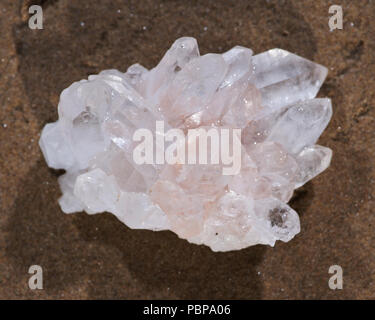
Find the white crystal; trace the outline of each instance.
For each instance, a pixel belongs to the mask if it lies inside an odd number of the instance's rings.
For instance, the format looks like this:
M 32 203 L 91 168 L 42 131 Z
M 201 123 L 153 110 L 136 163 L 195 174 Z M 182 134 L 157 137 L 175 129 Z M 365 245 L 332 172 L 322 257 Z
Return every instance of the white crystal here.
M 63 194 L 59 201 L 62 210 L 67 213 L 82 211 L 92 214 L 106 211 L 111 212 L 122 222 L 134 229 L 171 230 L 180 237 L 197 244 L 205 244 L 215 251 L 237 250 L 256 244 L 274 245 L 276 240 L 289 241 L 301 230 L 297 213 L 287 205 L 294 191 L 328 167 L 333 152 L 329 149 L 315 144 L 331 118 L 332 110 L 330 99 L 315 99 L 315 97 L 327 74 L 327 68 L 281 49 L 275 49 L 253 56 L 250 49 L 238 46 L 222 54 L 208 54 L 200 56 L 196 39 L 186 37 L 177 39 L 156 67 L 149 70 L 138 64 L 131 65 L 125 73 L 115 70 L 106 70 L 74 83 L 62 92 L 58 108 L 59 120 L 44 127 L 39 144 L 48 165 L 56 169 L 65 169 L 66 173 L 58 179 Z M 164 120 L 165 129 L 180 128 L 185 132 L 190 128 L 242 128 L 241 170 L 239 174 L 231 176 L 222 175 L 221 165 L 153 164 L 138 165 L 133 158 L 133 152 L 137 145 L 132 138 L 137 129 L 143 128 L 152 130 L 154 142 L 164 137 L 164 133 L 155 129 L 157 120 Z M 157 146 L 153 151 L 154 155 L 160 151 Z

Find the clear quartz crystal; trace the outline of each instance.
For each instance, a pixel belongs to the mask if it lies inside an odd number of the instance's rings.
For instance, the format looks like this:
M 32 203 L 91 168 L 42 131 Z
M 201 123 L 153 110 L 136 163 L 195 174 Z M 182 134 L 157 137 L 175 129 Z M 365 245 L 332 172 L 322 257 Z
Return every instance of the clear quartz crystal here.
M 326 98 L 320 99 L 314 98 L 328 73 L 325 67 L 281 49 L 273 49 L 254 56 L 250 49 L 238 46 L 222 54 L 208 54 L 201 56 L 195 38 L 184 37 L 176 40 L 156 67 L 148 70 L 139 64 L 131 65 L 125 73 L 114 70 L 106 70 L 74 83 L 62 92 L 58 108 L 59 120 L 44 127 L 39 144 L 48 165 L 55 169 L 65 169 L 66 173 L 58 179 L 63 194 L 59 201 L 62 210 L 67 213 L 82 211 L 92 214 L 109 211 L 128 226 L 135 229 L 170 230 L 192 243 L 208 245 L 214 251 L 236 250 L 257 244 L 274 245 L 276 240 L 289 241 L 300 231 L 299 216 L 287 203 L 296 189 L 326 169 L 330 164 L 332 150 L 315 144 L 332 116 L 331 100 Z M 144 128 L 152 131 L 154 141 L 164 133 L 154 131 L 156 120 L 164 120 L 165 132 L 170 128 L 180 128 L 185 132 L 190 128 L 226 127 L 242 129 L 241 170 L 236 176 L 223 175 L 220 165 L 154 164 L 137 165 L 133 159 L 133 152 L 139 142 L 134 142 L 133 135 L 137 129 Z

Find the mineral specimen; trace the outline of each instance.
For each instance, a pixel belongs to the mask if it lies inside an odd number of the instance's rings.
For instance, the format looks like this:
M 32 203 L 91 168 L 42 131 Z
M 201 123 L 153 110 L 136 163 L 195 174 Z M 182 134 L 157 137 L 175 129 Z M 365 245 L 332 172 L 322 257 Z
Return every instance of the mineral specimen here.
M 328 167 L 332 153 L 330 149 L 315 144 L 331 118 L 332 112 L 330 99 L 315 97 L 327 74 L 327 68 L 281 49 L 273 49 L 254 56 L 249 48 L 237 46 L 222 54 L 207 54 L 200 56 L 195 38 L 184 37 L 176 40 L 156 67 L 149 70 L 138 64 L 131 65 L 125 73 L 114 70 L 106 70 L 74 83 L 62 92 L 58 108 L 59 121 L 44 126 L 40 141 L 40 147 L 49 166 L 56 169 L 65 169 L 66 173 L 58 179 L 63 194 L 58 203 L 66 214 L 84 210 L 90 214 L 108 211 L 132 229 L 171 230 L 191 243 L 208 245 L 214 252 L 236 250 L 257 244 L 274 245 L 276 240 L 289 241 L 300 231 L 299 217 L 295 211 L 287 205 L 294 191 Z M 163 121 L 165 129 L 178 128 L 184 135 L 191 129 L 225 128 L 240 129 L 241 167 L 237 174 L 223 175 L 222 164 L 156 163 L 138 163 L 134 158 L 134 152 L 139 144 L 134 138 L 138 129 L 146 129 L 153 133 L 152 142 L 165 137 L 165 133 L 155 128 L 158 121 Z M 159 151 L 157 146 L 152 152 L 153 157 Z

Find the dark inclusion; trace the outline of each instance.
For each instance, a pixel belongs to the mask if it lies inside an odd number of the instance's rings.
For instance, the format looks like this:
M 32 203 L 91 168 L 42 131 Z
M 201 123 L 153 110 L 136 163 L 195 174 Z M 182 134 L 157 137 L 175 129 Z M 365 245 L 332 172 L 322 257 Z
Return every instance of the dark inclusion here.
M 276 226 L 280 228 L 286 228 L 286 226 L 284 224 L 286 220 L 287 214 L 287 210 L 283 208 L 275 208 L 269 211 L 269 218 L 272 227 Z

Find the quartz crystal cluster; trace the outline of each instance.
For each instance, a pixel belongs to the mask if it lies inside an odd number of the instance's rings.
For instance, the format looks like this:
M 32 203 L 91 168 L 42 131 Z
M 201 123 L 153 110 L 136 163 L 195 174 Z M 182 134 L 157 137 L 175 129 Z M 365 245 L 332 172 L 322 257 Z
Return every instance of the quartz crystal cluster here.
M 74 83 L 62 92 L 58 108 L 59 121 L 45 125 L 40 140 L 40 147 L 49 166 L 56 169 L 65 169 L 66 173 L 59 178 L 62 195 L 58 202 L 65 213 L 85 211 L 89 214 L 110 212 L 132 229 L 169 230 L 192 243 L 208 245 L 214 252 L 236 250 L 257 244 L 274 245 L 276 240 L 289 241 L 301 230 L 298 214 L 287 204 L 295 190 L 329 167 L 332 151 L 315 143 L 329 122 L 332 112 L 331 99 L 315 97 L 327 74 L 327 68 L 281 49 L 274 49 L 255 55 L 248 48 L 237 46 L 222 54 L 200 54 L 195 38 L 186 37 L 176 40 L 156 67 L 149 70 L 139 64 L 131 65 L 125 73 L 114 70 L 106 70 Z M 235 175 L 223 175 L 216 165 L 192 164 L 136 164 L 132 156 L 136 144 L 132 138 L 135 131 L 140 128 L 150 129 L 157 135 L 163 133 L 155 132 L 155 122 L 161 120 L 169 128 L 180 128 L 185 132 L 190 128 L 224 127 L 241 129 L 241 171 Z

